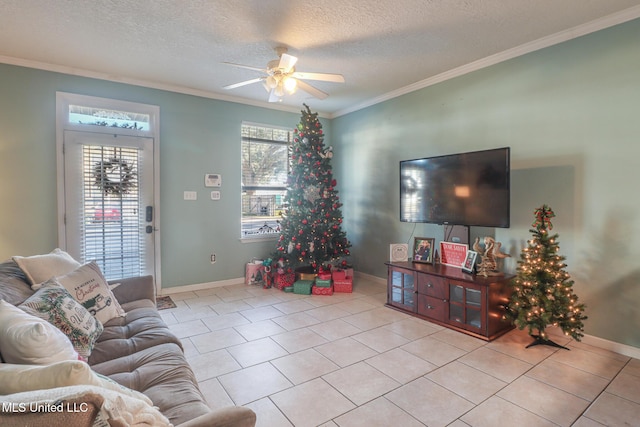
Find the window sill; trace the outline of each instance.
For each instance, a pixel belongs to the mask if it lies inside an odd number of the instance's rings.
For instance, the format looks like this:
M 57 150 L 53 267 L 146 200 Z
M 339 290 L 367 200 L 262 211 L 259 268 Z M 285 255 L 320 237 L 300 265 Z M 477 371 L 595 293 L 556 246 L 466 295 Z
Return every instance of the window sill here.
M 279 238 L 280 234 L 278 233 L 279 234 L 259 235 L 252 235 L 249 237 L 241 237 L 240 240 L 241 243 L 253 243 L 267 241 L 275 241 Z

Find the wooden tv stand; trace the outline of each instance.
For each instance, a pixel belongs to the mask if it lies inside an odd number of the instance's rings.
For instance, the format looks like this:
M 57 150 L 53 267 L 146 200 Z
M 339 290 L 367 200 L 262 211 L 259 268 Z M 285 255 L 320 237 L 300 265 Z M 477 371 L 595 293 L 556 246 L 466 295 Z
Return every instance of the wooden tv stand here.
M 464 273 L 461 269 L 440 264 L 430 264 L 406 262 L 387 262 L 388 270 L 388 285 L 387 306 L 446 327 L 486 340 L 490 341 L 509 331 L 513 327 L 510 323 L 503 321 L 504 307 L 508 302 L 511 291 L 508 282 L 515 276 L 511 275 L 486 277 Z

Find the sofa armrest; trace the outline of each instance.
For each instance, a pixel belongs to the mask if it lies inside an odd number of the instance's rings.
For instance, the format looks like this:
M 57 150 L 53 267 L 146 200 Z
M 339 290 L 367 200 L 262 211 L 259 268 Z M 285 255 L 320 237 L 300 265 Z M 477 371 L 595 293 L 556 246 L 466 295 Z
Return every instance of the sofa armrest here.
M 254 427 L 256 422 L 256 416 L 255 412 L 248 408 L 242 407 L 231 406 L 215 410 L 178 425 L 175 427 Z
M 153 276 L 149 275 L 147 276 L 142 276 L 109 281 L 109 284 L 113 285 L 118 283 L 120 284 L 111 290 L 120 304 L 142 299 L 149 299 L 155 303 L 155 286 Z

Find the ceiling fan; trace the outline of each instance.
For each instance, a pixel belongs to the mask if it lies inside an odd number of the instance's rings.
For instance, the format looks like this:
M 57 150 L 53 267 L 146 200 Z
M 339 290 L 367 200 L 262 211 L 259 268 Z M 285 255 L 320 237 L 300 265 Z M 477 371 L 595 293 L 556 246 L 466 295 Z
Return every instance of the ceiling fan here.
M 285 93 L 293 94 L 298 88 L 319 99 L 325 99 L 328 94 L 308 84 L 303 80 L 312 80 L 343 83 L 345 81 L 343 76 L 339 74 L 318 73 L 304 72 L 297 72 L 294 67 L 298 59 L 297 57 L 287 54 L 287 47 L 278 47 L 275 49 L 280 59 L 270 61 L 265 68 L 261 68 L 227 62 L 223 62 L 224 64 L 261 72 L 266 75 L 226 86 L 222 88 L 228 90 L 255 83 L 261 82 L 265 88 L 270 93 L 269 102 L 280 102 Z

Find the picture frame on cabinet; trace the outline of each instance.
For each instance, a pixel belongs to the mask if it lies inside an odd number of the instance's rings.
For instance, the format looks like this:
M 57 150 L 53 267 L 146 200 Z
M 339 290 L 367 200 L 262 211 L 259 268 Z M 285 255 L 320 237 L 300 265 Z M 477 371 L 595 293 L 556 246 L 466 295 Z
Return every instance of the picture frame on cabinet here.
M 470 250 L 467 253 L 464 263 L 461 268 L 464 272 L 473 274 L 475 268 L 475 264 L 477 256 L 477 252 Z
M 435 238 L 427 237 L 415 237 L 414 242 L 413 249 L 411 258 L 413 262 L 434 264 Z

